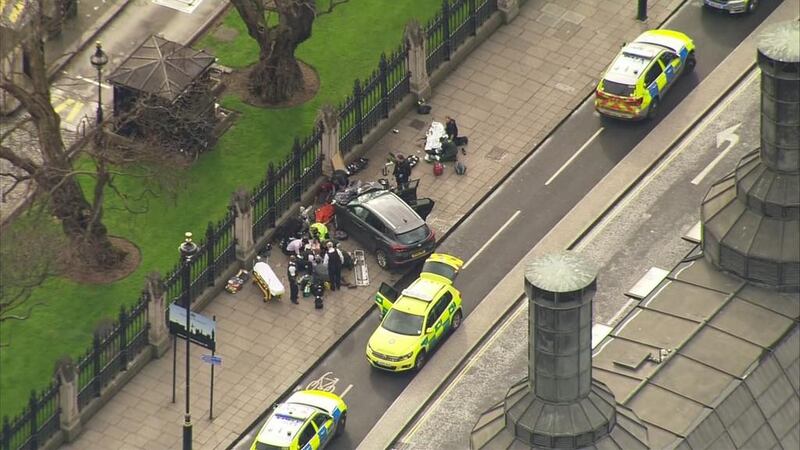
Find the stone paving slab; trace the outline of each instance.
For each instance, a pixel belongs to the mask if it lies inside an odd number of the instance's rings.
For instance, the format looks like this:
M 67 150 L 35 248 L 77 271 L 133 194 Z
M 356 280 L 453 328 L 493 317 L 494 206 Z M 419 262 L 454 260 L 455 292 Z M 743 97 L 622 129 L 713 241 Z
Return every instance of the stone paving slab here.
M 626 0 L 528 1 L 512 23 L 502 26 L 438 86 L 431 97 L 432 115 L 421 116 L 412 111 L 396 126 L 398 133 L 388 133 L 369 150 L 370 165 L 355 178 L 366 180 L 378 179 L 389 151 L 422 156 L 422 139 L 431 119 L 443 121 L 446 114 L 456 118 L 461 134 L 470 138 L 466 156 L 459 156 L 469 169 L 465 176 L 455 175 L 449 162 L 442 176 L 434 177 L 430 166 L 422 161 L 413 171 L 411 179 L 420 178 L 419 197 L 432 197 L 437 203 L 428 221 L 440 237 L 465 215 L 562 120 L 592 91 L 597 78 L 622 44 L 664 20 L 668 14 L 682 4 L 682 0 L 649 0 L 649 22 L 635 22 L 635 3 Z M 306 297 L 297 307 L 285 299 L 265 304 L 252 284 L 234 296 L 223 292 L 201 313 L 218 318 L 218 351 L 224 364 L 215 370 L 214 421 L 208 421 L 210 368 L 198 359 L 204 349 L 192 348 L 191 399 L 195 449 L 224 449 L 267 407 L 296 382 L 372 305 L 372 296 L 382 281 L 394 282 L 401 274 L 382 272 L 368 254 L 371 286 L 327 294 L 323 311 L 314 310 L 312 300 Z M 167 449 L 180 447 L 184 403 L 183 346 L 179 344 L 176 404 L 171 403 L 172 354 L 168 353 L 150 363 L 88 423 L 79 439 L 63 448 L 87 450 L 115 448 Z M 285 256 L 274 253 L 271 259 L 277 274 L 285 274 Z

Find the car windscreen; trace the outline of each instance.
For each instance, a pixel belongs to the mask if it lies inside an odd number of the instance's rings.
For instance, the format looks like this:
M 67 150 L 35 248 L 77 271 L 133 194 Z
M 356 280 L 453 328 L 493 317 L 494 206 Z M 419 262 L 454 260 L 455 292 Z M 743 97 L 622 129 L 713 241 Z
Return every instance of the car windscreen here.
M 425 262 L 421 271 L 426 273 L 430 273 L 444 277 L 450 280 L 454 280 L 455 278 L 456 270 L 451 266 L 447 264 L 437 261 L 429 261 L 431 260 Z
M 400 334 L 414 336 L 421 335 L 424 317 L 408 313 L 393 309 L 390 309 L 387 314 L 382 323 L 383 328 L 389 331 Z
M 614 82 L 607 80 L 603 80 L 603 91 L 609 94 L 627 97 L 634 93 L 635 85 L 630 85 L 619 83 Z
M 426 239 L 429 234 L 429 230 L 426 224 L 407 232 L 396 235 L 398 241 L 402 244 L 407 245 L 411 245 L 417 243 Z

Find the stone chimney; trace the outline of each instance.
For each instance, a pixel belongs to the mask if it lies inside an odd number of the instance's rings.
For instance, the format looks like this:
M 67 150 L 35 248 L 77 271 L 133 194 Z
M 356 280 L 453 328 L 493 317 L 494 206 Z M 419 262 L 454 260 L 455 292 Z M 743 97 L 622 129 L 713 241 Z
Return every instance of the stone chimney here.
M 742 158 L 733 173 L 716 182 L 705 196 L 701 208 L 703 231 L 702 245 L 705 257 L 718 268 L 763 286 L 783 291 L 800 291 L 800 22 L 795 20 L 779 23 L 766 29 L 760 37 L 758 48 L 758 64 L 761 70 L 761 147 Z
M 529 354 L 528 377 L 511 387 L 504 401 L 485 412 L 473 428 L 471 439 L 471 449 L 568 449 L 593 448 L 635 450 L 649 448 L 646 428 L 631 410 L 617 404 L 609 388 L 592 377 L 591 355 L 592 301 L 596 287 L 597 270 L 576 253 L 567 251 L 543 257 L 528 264 L 525 275 L 525 289 L 529 304 Z

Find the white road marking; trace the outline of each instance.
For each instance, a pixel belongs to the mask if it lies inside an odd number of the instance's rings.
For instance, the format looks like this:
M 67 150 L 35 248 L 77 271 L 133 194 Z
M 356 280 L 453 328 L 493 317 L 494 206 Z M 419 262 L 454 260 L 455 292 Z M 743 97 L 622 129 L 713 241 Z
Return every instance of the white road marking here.
M 574 159 L 586 148 L 590 145 L 589 144 L 605 129 L 601 127 L 579 148 L 577 152 L 572 155 L 567 162 L 558 169 L 545 183 L 545 185 L 549 185 Z
M 725 142 L 729 143 L 724 150 L 720 152 L 718 156 L 691 181 L 691 184 L 698 185 L 713 168 L 720 162 L 722 158 L 726 156 L 731 149 L 738 143 L 739 139 L 735 132 L 741 126 L 741 122 L 725 130 L 717 135 L 717 148 L 721 147 Z
M 462 269 L 466 269 L 467 266 L 482 253 L 485 249 L 521 212 L 521 210 L 517 210 L 495 234 L 479 248 L 479 250 L 463 265 Z
M 68 72 L 62 72 L 69 77 L 70 77 L 84 81 L 96 86 L 98 83 L 97 84 L 97 79 L 93 79 L 81 76 L 82 75 L 77 75 L 66 73 Z M 112 89 L 112 86 L 109 85 L 104 83 L 100 83 L 100 86 L 105 89 Z
M 310 390 L 315 389 L 324 391 L 329 392 L 334 392 L 336 385 L 340 379 L 333 376 L 333 371 L 328 371 L 319 378 L 308 383 L 306 389 Z
M 353 385 L 351 384 L 346 388 L 345 389 L 340 396 L 342 398 L 344 398 L 348 392 L 349 392 Z
M 678 147 L 673 151 L 649 174 L 629 193 L 624 197 L 612 211 L 595 226 L 592 229 L 581 241 L 575 249 L 579 249 L 586 243 L 590 242 L 596 236 L 603 231 L 608 224 L 613 222 L 614 220 L 625 208 L 629 204 L 662 172 L 668 167 L 673 160 L 682 153 L 697 136 L 725 110 L 735 98 L 755 80 L 760 73 L 759 69 L 755 69 L 742 84 L 721 103 L 714 109 L 712 113 L 697 126 L 690 134 L 679 143 Z

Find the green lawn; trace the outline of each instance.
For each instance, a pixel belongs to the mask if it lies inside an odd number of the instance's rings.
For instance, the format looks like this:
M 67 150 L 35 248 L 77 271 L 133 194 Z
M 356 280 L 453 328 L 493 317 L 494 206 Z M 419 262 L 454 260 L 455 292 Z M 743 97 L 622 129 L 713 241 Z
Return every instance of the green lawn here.
M 0 415 L 13 416 L 19 412 L 33 389 L 43 389 L 50 380 L 55 360 L 64 353 L 78 358 L 90 346 L 93 326 L 104 317 L 116 317 L 121 305 L 131 306 L 138 299 L 146 273 L 157 269 L 163 275 L 177 263 L 177 246 L 187 229 L 202 237 L 209 221 L 221 219 L 232 191 L 239 186 L 251 188 L 264 177 L 268 163 L 281 161 L 290 150 L 293 137 L 305 137 L 310 130 L 319 107 L 326 102 L 338 105 L 352 90 L 354 79 L 364 79 L 376 68 L 381 52 L 390 52 L 400 44 L 405 23 L 412 17 L 424 20 L 432 16 L 441 5 L 439 0 L 351 0 L 337 6 L 333 13 L 320 16 L 314 23 L 312 37 L 298 48 L 297 56 L 315 68 L 321 79 L 320 91 L 314 99 L 298 107 L 268 110 L 251 107 L 230 95 L 223 99 L 223 104 L 242 113 L 235 125 L 224 135 L 214 150 L 202 156 L 194 166 L 180 175 L 182 188 L 176 195 L 164 195 L 149 200 L 147 213 L 133 215 L 120 211 L 116 200 L 108 199 L 105 223 L 112 234 L 122 236 L 134 242 L 142 250 L 142 264 L 134 274 L 116 283 L 98 286 L 79 284 L 61 279 L 52 279 L 34 292 L 34 300 L 46 303 L 31 318 L 23 322 L 4 323 L 0 332 L 0 341 L 11 345 L 0 352 Z M 220 63 L 234 67 L 246 67 L 257 59 L 257 46 L 249 37 L 234 8 L 225 19 L 225 25 L 240 32 L 232 42 L 220 42 L 209 35 L 194 47 L 206 48 L 219 57 Z M 141 179 L 117 180 L 118 185 L 132 197 L 142 192 Z M 327 8 L 328 0 L 317 0 L 323 10 Z

